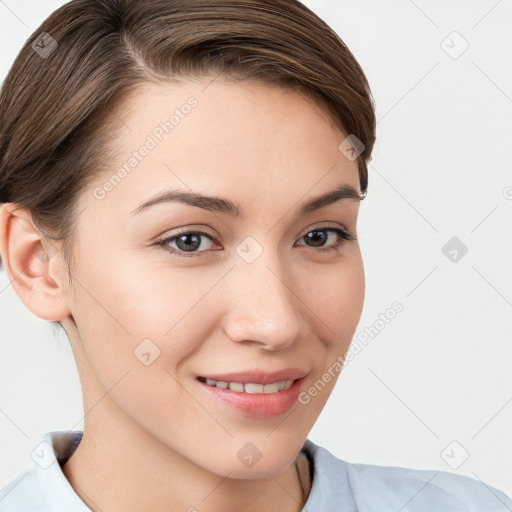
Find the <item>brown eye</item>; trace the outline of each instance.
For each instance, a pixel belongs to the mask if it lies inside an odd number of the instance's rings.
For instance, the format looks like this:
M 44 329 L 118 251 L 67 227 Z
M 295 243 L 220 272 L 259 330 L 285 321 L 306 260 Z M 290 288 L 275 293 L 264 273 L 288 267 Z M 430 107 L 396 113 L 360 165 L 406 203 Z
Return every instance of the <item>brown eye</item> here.
M 320 228 L 315 228 L 302 237 L 308 243 L 304 245 L 314 248 L 320 248 L 320 252 L 326 252 L 332 250 L 339 250 L 345 241 L 355 240 L 356 236 L 342 229 L 329 227 L 324 227 Z M 334 243 L 325 247 L 326 243 L 331 239 L 334 238 Z
M 198 253 L 203 252 L 211 247 L 204 248 L 203 238 L 207 238 L 211 243 L 213 240 L 211 236 L 201 231 L 185 231 L 176 235 L 159 240 L 155 245 L 161 246 L 170 252 L 182 256 L 194 256 Z M 176 247 L 170 247 L 170 243 L 175 243 Z M 202 247 L 202 250 L 197 250 Z M 189 254 L 183 254 L 185 253 L 191 253 Z

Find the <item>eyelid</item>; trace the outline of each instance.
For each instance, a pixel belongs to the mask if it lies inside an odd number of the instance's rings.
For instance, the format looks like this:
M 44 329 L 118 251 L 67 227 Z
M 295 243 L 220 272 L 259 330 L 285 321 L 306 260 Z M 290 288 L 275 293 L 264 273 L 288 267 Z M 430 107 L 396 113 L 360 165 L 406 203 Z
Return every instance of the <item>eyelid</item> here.
M 217 241 L 218 235 L 212 230 L 202 225 L 192 225 L 180 228 L 177 228 L 170 232 L 165 232 L 161 235 L 157 237 L 157 241 L 159 240 L 177 237 L 183 234 L 192 233 L 201 233 L 209 236 L 212 240 Z
M 344 224 L 337 222 L 329 221 L 325 221 L 323 222 L 315 223 L 311 226 L 307 228 L 306 229 L 300 237 L 301 237 L 310 232 L 319 229 L 324 229 L 329 228 L 340 229 L 346 232 L 346 233 L 350 233 L 350 230 L 347 229 Z

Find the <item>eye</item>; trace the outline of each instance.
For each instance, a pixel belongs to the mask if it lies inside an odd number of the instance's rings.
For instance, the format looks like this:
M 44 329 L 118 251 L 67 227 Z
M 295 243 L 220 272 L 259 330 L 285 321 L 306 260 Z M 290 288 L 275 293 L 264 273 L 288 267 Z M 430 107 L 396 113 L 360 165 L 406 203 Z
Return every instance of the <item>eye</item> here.
M 317 247 L 321 247 L 317 252 L 325 253 L 326 252 L 335 251 L 339 252 L 346 241 L 350 241 L 358 239 L 356 235 L 340 228 L 326 227 L 314 228 L 301 238 L 303 238 L 314 245 L 306 245 L 313 248 Z M 331 246 L 324 247 L 325 242 L 330 238 L 331 234 L 331 239 L 334 238 L 334 242 Z
M 162 247 L 169 252 L 180 257 L 190 257 L 199 256 L 200 253 L 212 248 L 212 244 L 216 242 L 212 236 L 202 231 L 184 231 L 171 237 L 167 237 L 157 241 L 154 245 Z M 308 241 L 307 247 L 314 248 L 318 248 L 316 252 L 325 253 L 331 251 L 339 251 L 345 242 L 358 239 L 356 235 L 340 228 L 326 227 L 320 227 L 312 230 L 302 237 L 300 237 Z M 334 238 L 334 242 L 330 246 L 324 247 L 325 243 Z M 209 241 L 205 245 L 203 242 L 203 237 Z M 176 244 L 175 248 L 170 244 Z
M 207 239 L 211 242 L 213 242 L 213 238 L 205 232 L 199 231 L 185 231 L 173 236 L 165 238 L 156 242 L 155 245 L 163 247 L 170 252 L 179 256 L 187 257 L 191 257 L 195 256 L 197 252 L 204 252 L 204 250 L 198 251 L 199 248 L 205 249 L 202 240 L 203 237 Z M 171 247 L 170 243 L 176 243 L 177 248 Z M 205 247 L 208 249 L 212 247 Z

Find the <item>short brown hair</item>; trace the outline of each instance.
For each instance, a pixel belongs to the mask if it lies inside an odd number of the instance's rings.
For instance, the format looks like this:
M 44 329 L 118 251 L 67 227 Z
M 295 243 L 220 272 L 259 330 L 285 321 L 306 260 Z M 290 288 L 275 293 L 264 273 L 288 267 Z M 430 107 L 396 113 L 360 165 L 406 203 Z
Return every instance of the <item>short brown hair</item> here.
M 72 0 L 53 12 L 28 39 L 11 67 L 0 92 L 0 202 L 12 202 L 29 209 L 35 224 L 49 239 L 63 241 L 64 258 L 69 267 L 73 252 L 73 227 L 77 217 L 76 198 L 109 165 L 108 141 L 112 140 L 114 112 L 137 86 L 148 80 L 172 80 L 181 76 L 198 76 L 210 74 L 252 79 L 291 88 L 308 95 L 321 105 L 342 131 L 356 136 L 364 145 L 358 164 L 361 192 L 366 192 L 368 181 L 367 166 L 375 139 L 376 124 L 373 99 L 365 74 L 348 48 L 334 31 L 314 13 L 297 0 Z

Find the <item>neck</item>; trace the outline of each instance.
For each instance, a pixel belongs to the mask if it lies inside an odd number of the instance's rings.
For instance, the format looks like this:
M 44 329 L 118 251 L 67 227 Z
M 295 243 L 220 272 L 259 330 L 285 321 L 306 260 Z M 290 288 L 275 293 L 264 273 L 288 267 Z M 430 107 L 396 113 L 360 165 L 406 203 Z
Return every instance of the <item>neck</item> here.
M 161 512 L 172 510 L 198 511 L 202 512 L 259 511 L 299 512 L 303 508 L 310 489 L 308 461 L 302 454 L 279 475 L 256 479 L 235 479 L 211 473 L 197 466 L 154 440 L 145 439 L 148 435 L 135 426 L 130 430 L 123 426 L 121 438 L 119 429 L 102 427 L 100 431 L 86 424 L 82 440 L 73 454 L 61 468 L 77 494 L 92 511 L 127 512 L 146 510 Z

